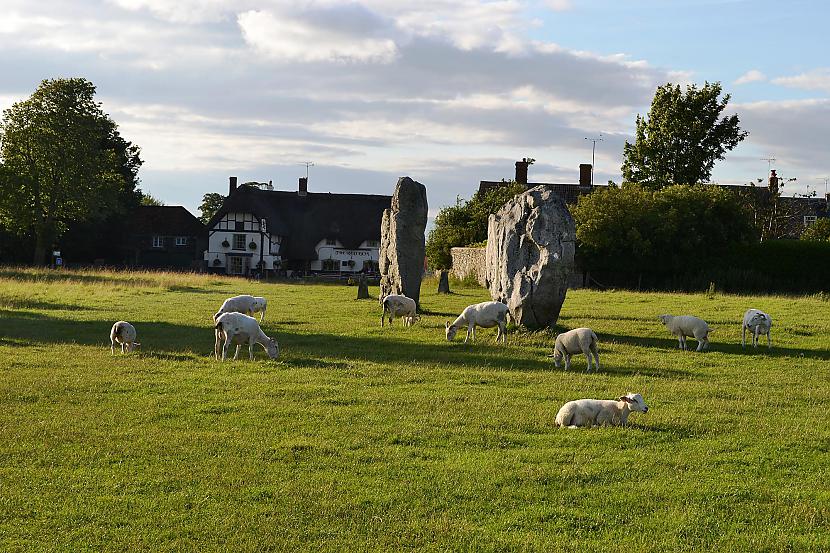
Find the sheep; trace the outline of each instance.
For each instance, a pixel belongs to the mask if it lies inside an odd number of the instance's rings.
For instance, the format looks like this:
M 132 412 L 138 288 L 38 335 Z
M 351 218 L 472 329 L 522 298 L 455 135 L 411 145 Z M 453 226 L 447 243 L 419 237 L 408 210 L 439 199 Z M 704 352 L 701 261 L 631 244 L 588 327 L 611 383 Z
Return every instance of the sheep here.
M 631 412 L 637 412 L 648 413 L 648 407 L 639 393 L 629 393 L 614 400 L 581 399 L 567 402 L 561 407 L 556 416 L 555 421 L 555 426 L 573 428 L 609 425 L 614 426 L 626 426 L 628 418 Z
M 465 345 L 471 337 L 474 342 L 476 326 L 487 328 L 498 327 L 496 338 L 497 342 L 501 339 L 502 343 L 506 343 L 506 320 L 509 313 L 507 305 L 494 301 L 490 301 L 471 305 L 465 308 L 456 320 L 452 324 L 447 320 L 446 325 L 446 337 L 449 342 L 454 339 L 459 328 L 466 326 L 467 331 L 464 341 Z
M 217 322 L 219 316 L 225 313 L 236 312 L 253 316 L 255 312 L 260 312 L 260 324 L 264 319 L 267 306 L 267 302 L 265 298 L 248 295 L 239 295 L 225 300 L 219 310 L 214 316 L 214 322 Z
M 554 361 L 554 365 L 558 368 L 563 357 L 565 361 L 565 370 L 570 370 L 570 365 L 571 355 L 577 353 L 581 352 L 585 354 L 587 361 L 587 368 L 586 372 L 590 372 L 591 368 L 591 354 L 593 354 L 597 372 L 600 368 L 597 346 L 598 344 L 598 339 L 595 333 L 589 328 L 584 327 L 571 330 L 567 332 L 559 334 L 555 340 L 553 357 Z
M 230 346 L 235 344 L 237 348 L 233 359 L 237 361 L 241 345 L 246 342 L 248 343 L 250 360 L 254 358 L 253 349 L 255 343 L 259 343 L 266 351 L 271 359 L 277 359 L 279 352 L 279 347 L 276 341 L 265 334 L 260 327 L 256 319 L 241 313 L 232 312 L 219 315 L 215 325 L 215 359 L 220 360 L 220 347 L 222 351 L 221 359 L 224 361 L 227 357 Z M 221 346 L 224 340 L 224 347 Z
M 412 326 L 420 317 L 416 312 L 417 307 L 416 302 L 412 299 L 403 295 L 391 294 L 384 298 L 382 302 L 383 310 L 381 318 L 381 326 L 384 327 L 384 320 L 388 312 L 390 327 L 395 316 L 402 317 L 405 326 Z
M 758 338 L 760 334 L 766 334 L 768 342 L 768 348 L 771 349 L 771 342 L 770 331 L 772 324 L 772 319 L 768 314 L 756 309 L 748 309 L 744 316 L 742 326 L 742 347 L 746 346 L 746 332 L 748 328 L 752 334 L 752 339 L 753 347 L 758 348 Z
M 699 352 L 709 348 L 709 343 L 708 334 L 713 331 L 704 320 L 693 316 L 673 316 L 669 314 L 663 314 L 658 317 L 671 333 L 678 336 L 679 344 L 679 348 L 683 350 L 687 350 L 686 341 L 686 336 L 693 337 L 698 341 L 698 345 L 696 349 Z
M 136 342 L 137 333 L 135 327 L 127 321 L 118 321 L 112 325 L 110 334 L 111 344 L 111 354 L 115 355 L 115 347 L 116 343 L 120 343 L 122 353 L 133 351 L 136 347 L 140 347 L 140 343 Z

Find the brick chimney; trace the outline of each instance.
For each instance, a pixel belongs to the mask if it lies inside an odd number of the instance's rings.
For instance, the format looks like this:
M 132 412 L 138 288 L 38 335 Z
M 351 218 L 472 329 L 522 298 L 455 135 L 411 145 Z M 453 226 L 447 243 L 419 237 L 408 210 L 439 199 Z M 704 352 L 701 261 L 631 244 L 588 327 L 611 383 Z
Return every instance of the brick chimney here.
M 515 162 L 515 181 L 520 184 L 527 185 L 528 181 L 528 168 L 531 162 L 527 161 L 527 159 L 522 159 L 524 160 Z
M 579 186 L 588 186 L 592 185 L 592 172 L 593 168 L 591 164 L 583 164 L 585 163 L 579 165 Z
M 233 194 L 236 190 L 237 188 L 237 178 L 236 176 L 233 176 L 229 177 L 229 196 Z
M 776 173 L 776 170 L 772 169 L 769 176 L 769 188 L 771 192 L 777 193 L 779 189 L 779 179 Z
M 299 182 L 298 195 L 302 197 L 303 197 L 307 195 L 308 188 L 307 183 L 307 177 L 301 177 L 299 178 Z

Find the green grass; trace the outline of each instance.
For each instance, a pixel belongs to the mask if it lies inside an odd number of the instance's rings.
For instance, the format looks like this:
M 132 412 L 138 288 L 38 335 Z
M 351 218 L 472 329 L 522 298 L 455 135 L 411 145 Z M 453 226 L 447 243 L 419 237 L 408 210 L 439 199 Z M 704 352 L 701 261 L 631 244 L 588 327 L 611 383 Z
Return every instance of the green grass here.
M 0 551 L 292 551 L 296 550 L 781 551 L 830 551 L 830 434 L 828 430 L 830 335 L 830 304 L 821 297 L 757 297 L 570 291 L 559 322 L 562 329 L 590 325 L 600 337 L 601 373 L 584 374 L 584 357 L 575 357 L 570 373 L 551 366 L 551 334 L 510 333 L 507 348 L 495 345 L 493 330 L 480 330 L 474 346 L 445 342 L 443 325 L 467 305 L 487 298 L 482 288 L 456 289 L 452 296 L 436 296 L 434 281 L 423 286 L 423 321 L 411 328 L 380 328 L 378 302 L 354 300 L 357 289 L 345 286 L 269 284 L 195 275 L 99 272 L 56 272 L 0 268 Z M 225 296 L 250 292 L 270 300 L 264 331 L 280 341 L 281 359 L 274 363 L 258 348 L 256 361 L 214 362 L 211 316 Z M 563 402 L 580 397 L 612 398 L 629 391 L 643 393 L 650 413 L 632 415 L 629 429 L 557 430 L 552 421 Z M 710 353 L 681 352 L 655 316 L 664 312 L 702 315 L 715 329 Z M 774 350 L 741 351 L 739 321 L 749 306 L 772 314 Z M 118 318 L 133 322 L 143 345 L 140 354 L 110 356 L 108 332 Z

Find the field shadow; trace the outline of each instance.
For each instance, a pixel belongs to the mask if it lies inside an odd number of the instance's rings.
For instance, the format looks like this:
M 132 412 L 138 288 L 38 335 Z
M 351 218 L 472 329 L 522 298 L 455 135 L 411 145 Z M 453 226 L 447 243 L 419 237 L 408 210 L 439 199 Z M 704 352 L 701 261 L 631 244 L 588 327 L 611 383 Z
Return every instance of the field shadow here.
M 99 308 L 83 306 L 75 304 L 70 304 L 28 299 L 11 298 L 0 296 L 0 303 L 3 307 L 0 312 L 20 310 L 30 309 L 35 310 L 75 310 L 82 309 L 88 311 L 95 311 Z

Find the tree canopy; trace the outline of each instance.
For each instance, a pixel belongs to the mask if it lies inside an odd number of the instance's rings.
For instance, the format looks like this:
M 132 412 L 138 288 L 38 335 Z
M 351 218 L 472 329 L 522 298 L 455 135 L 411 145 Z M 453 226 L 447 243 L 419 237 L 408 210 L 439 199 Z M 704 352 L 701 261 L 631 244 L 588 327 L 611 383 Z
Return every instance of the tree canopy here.
M 750 213 L 737 196 L 718 187 L 701 185 L 692 186 L 676 185 L 655 191 L 635 184 L 626 184 L 621 187 L 598 188 L 592 194 L 580 197 L 577 205 L 572 210 L 575 219 L 579 253 L 588 268 L 632 275 L 645 272 L 666 274 L 689 271 L 706 264 L 708 259 L 718 256 L 732 245 L 754 242 L 757 238 Z
M 217 193 L 207 193 L 203 195 L 203 199 L 199 209 L 201 214 L 199 218 L 206 225 L 213 216 L 222 206 L 226 198 L 224 195 Z
M 749 133 L 740 129 L 738 115 L 721 116 L 730 99 L 730 94 L 721 97 L 722 90 L 719 82 L 707 83 L 701 88 L 691 84 L 683 91 L 680 86 L 669 83 L 657 88 L 647 117 L 637 116 L 635 144 L 625 143 L 622 170 L 624 182 L 638 183 L 645 187 L 655 189 L 675 184 L 695 185 L 709 181 L 715 162 L 724 158 L 725 152 L 734 149 Z
M 19 235 L 32 234 L 35 238 L 34 263 L 44 263 L 46 252 L 66 230 L 69 224 L 103 218 L 123 208 L 125 194 L 140 200 L 140 192 L 136 188 L 140 165 L 139 148 L 121 138 L 116 125 L 94 100 L 95 86 L 84 78 L 44 80 L 30 98 L 16 103 L 4 111 L 0 131 L 0 152 L 3 168 L 0 178 L 0 222 L 8 230 Z
M 463 203 L 459 197 L 455 205 L 442 208 L 436 217 L 434 227 L 430 233 L 426 245 L 426 252 L 430 265 L 436 269 L 448 269 L 452 266 L 451 248 L 481 243 L 487 239 L 489 215 L 495 213 L 509 200 L 527 189 L 523 185 L 513 182 L 491 189 L 482 194 L 477 192 L 470 200 Z
M 830 218 L 824 217 L 818 219 L 803 231 L 800 237 L 801 240 L 810 241 L 830 241 Z

